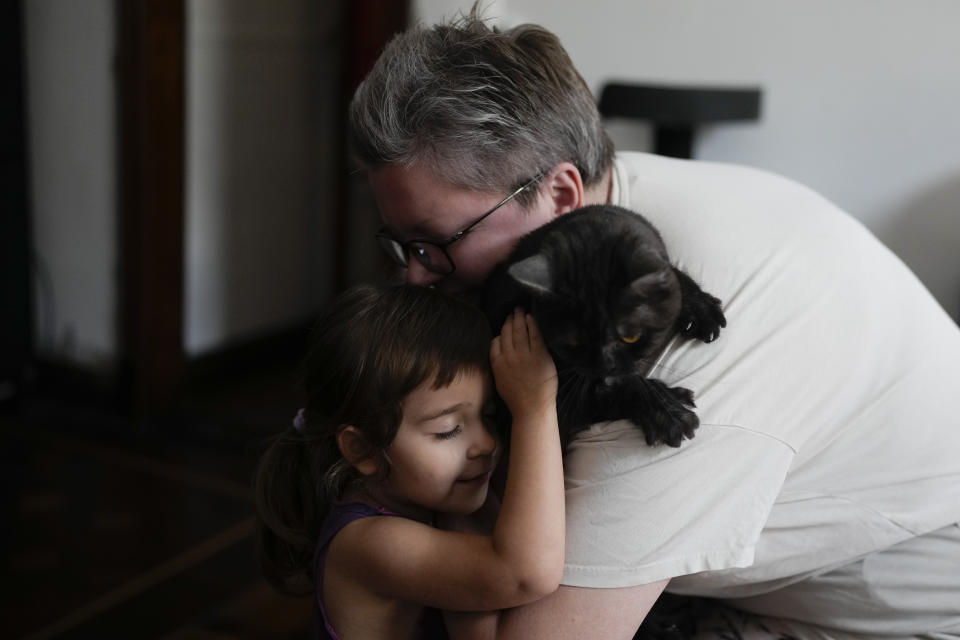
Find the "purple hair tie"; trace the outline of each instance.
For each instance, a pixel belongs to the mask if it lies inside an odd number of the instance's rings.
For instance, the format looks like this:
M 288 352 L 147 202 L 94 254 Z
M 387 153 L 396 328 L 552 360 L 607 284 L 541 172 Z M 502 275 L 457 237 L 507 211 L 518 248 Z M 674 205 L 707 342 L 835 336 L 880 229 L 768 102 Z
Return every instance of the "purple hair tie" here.
M 296 414 L 292 422 L 292 425 L 297 432 L 303 433 L 304 429 L 306 425 L 305 412 L 305 408 L 300 408 Z

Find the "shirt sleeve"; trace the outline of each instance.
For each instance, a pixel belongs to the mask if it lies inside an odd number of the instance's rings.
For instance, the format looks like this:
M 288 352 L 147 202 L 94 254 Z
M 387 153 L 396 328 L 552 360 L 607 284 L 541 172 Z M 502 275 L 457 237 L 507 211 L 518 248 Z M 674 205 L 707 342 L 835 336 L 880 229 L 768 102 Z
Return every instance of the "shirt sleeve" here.
M 784 441 L 734 425 L 702 424 L 694 439 L 677 448 L 646 445 L 641 431 L 628 420 L 597 424 L 579 435 L 570 445 L 565 459 L 567 526 L 565 571 L 562 583 L 569 586 L 611 588 L 639 585 L 681 575 L 751 565 L 761 532 L 795 453 Z

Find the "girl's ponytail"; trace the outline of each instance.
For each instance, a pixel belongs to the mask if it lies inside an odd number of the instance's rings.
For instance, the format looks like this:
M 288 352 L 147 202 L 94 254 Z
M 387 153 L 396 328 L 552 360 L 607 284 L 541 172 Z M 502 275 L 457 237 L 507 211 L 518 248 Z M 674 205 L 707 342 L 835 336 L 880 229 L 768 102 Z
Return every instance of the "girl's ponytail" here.
M 307 594 L 313 590 L 313 570 L 312 563 L 318 534 L 323 521 L 340 488 L 336 482 L 331 483 L 331 471 L 343 462 L 334 442 L 317 442 L 292 427 L 273 439 L 260 458 L 254 478 L 254 497 L 259 516 L 258 542 L 262 567 L 266 579 L 278 590 L 295 595 Z

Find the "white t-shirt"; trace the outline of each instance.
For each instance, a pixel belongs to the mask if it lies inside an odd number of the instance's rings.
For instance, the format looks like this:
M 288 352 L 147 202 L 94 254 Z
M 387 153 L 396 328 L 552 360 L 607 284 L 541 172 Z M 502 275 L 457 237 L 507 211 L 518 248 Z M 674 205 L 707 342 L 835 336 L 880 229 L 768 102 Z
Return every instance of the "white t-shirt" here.
M 960 417 L 953 403 L 960 389 L 960 330 L 902 262 L 853 219 L 813 191 L 785 178 L 750 168 L 621 152 L 614 163 L 611 203 L 640 212 L 660 230 L 674 263 L 721 301 L 729 324 L 715 343 L 674 340 L 650 375 L 694 391 L 701 425 L 694 439 L 677 448 L 645 446 L 641 432 L 626 421 L 594 425 L 571 442 L 565 461 L 568 531 L 564 585 L 617 588 L 671 578 L 670 591 L 733 599 L 767 593 L 960 520 Z

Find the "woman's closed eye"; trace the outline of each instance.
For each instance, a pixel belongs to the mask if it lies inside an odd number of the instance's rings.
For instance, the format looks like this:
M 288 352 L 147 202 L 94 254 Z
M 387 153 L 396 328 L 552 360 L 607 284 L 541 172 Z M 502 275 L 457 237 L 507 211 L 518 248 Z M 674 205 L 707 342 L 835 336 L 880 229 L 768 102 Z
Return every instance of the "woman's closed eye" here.
M 436 433 L 435 432 L 434 437 L 440 440 L 447 440 L 455 437 L 460 434 L 462 430 L 460 425 L 457 425 L 451 429 L 447 431 Z

